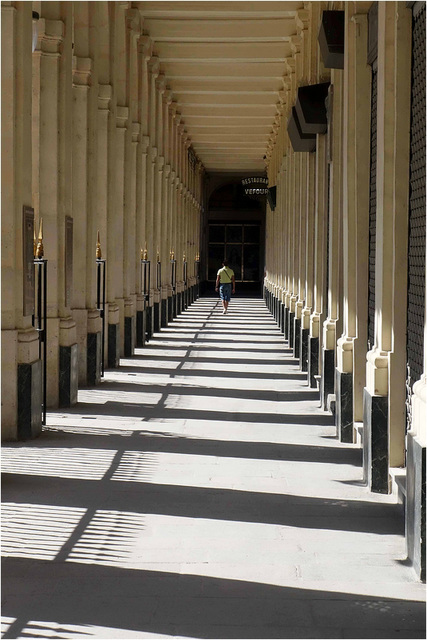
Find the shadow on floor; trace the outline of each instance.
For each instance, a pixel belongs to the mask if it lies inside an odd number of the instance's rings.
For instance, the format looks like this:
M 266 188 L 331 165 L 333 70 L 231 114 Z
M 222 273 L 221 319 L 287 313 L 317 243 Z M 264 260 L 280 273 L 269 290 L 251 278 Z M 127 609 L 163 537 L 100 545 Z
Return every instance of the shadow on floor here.
M 116 457 L 102 480 L 61 477 L 60 462 L 51 460 L 57 466 L 54 481 L 48 476 L 31 474 L 31 468 L 26 469 L 25 474 L 15 474 L 3 473 L 3 501 L 16 503 L 52 505 L 66 507 L 117 510 L 141 514 L 145 513 L 236 522 L 257 523 L 305 528 L 376 533 L 380 535 L 404 535 L 404 522 L 399 516 L 400 510 L 399 505 L 337 499 L 332 499 L 217 488 L 155 483 L 149 482 L 157 465 L 155 454 L 142 452 L 136 459 L 126 460 L 126 451 L 116 453 Z M 49 472 L 49 459 L 46 460 L 45 474 Z M 72 467 L 65 471 L 72 474 Z M 78 462 L 75 470 L 78 476 Z
M 425 607 L 421 602 L 303 589 L 221 578 L 83 564 L 72 562 L 45 562 L 7 557 L 3 563 L 2 574 L 9 587 L 3 605 L 3 615 L 15 621 L 3 635 L 5 639 L 20 637 L 53 637 L 65 640 L 76 624 L 75 637 L 90 635 L 90 625 L 120 630 L 116 638 L 126 638 L 125 630 L 199 638 L 233 639 L 240 638 L 425 638 Z M 15 583 L 19 583 L 20 598 L 13 597 Z M 52 628 L 48 621 L 62 625 L 59 629 Z

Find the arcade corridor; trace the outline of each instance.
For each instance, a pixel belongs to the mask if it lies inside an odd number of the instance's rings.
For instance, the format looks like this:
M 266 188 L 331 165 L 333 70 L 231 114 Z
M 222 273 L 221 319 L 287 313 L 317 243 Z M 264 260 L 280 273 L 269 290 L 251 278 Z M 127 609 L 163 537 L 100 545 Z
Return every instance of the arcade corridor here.
M 311 390 L 262 299 L 234 299 L 228 316 L 222 315 L 216 298 L 200 298 L 132 358 L 121 360 L 120 369 L 108 371 L 101 387 L 79 391 L 78 403 L 74 408 L 49 412 L 46 427 L 38 440 L 4 446 L 3 521 L 4 583 L 3 620 L 4 638 L 166 638 L 425 638 L 424 585 L 413 580 L 413 571 L 406 562 L 403 519 L 393 497 L 374 495 L 362 484 L 361 451 L 356 445 L 339 444 L 332 418 L 319 408 L 318 395 Z
M 5 638 L 138 638 L 142 637 L 255 638 L 424 638 L 426 554 L 427 326 L 426 265 L 426 1 L 259 0 L 2 1 L 1 423 L 3 471 L 3 607 Z M 222 262 L 234 272 L 222 272 L 225 289 L 234 281 L 230 315 L 222 315 L 215 288 Z

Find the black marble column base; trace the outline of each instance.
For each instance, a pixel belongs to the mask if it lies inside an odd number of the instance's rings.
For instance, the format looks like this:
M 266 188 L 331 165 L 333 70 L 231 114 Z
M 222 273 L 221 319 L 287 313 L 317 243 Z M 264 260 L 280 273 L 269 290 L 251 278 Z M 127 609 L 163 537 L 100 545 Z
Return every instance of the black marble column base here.
M 153 307 L 148 305 L 145 311 L 146 319 L 146 342 L 147 342 L 151 339 L 153 332 Z
M 371 395 L 368 390 L 364 387 L 363 400 L 364 428 L 363 435 L 363 461 L 364 479 L 369 488 L 372 492 L 385 494 L 389 493 L 389 468 L 388 445 L 388 396 L 381 396 Z
M 177 313 L 180 314 L 182 313 L 183 309 L 183 293 L 181 292 L 180 291 L 177 295 L 177 303 L 178 301 L 177 308 Z
M 294 323 L 295 313 L 289 311 L 288 324 L 288 338 L 289 348 L 293 349 L 294 343 Z
M 32 363 L 24 363 L 18 364 L 17 377 L 18 392 L 17 395 L 17 436 L 18 440 L 23 440 L 37 437 L 42 432 L 42 364 L 41 360 L 37 360 Z
M 169 296 L 167 301 L 168 317 L 168 323 L 172 322 L 173 318 L 173 296 Z
M 153 333 L 160 332 L 161 328 L 160 308 L 160 304 L 159 302 L 155 302 L 153 306 Z
M 97 332 L 87 334 L 87 385 L 92 386 L 100 384 L 101 379 L 102 357 L 102 332 Z
M 300 349 L 301 347 L 301 319 L 299 319 L 294 317 L 293 345 L 291 344 L 293 351 L 293 356 L 300 361 L 301 357 Z
M 322 356 L 322 372 L 320 388 L 321 389 L 320 394 L 321 405 L 324 410 L 327 410 L 328 404 L 328 395 L 334 394 L 335 374 L 335 350 L 331 349 L 323 349 Z
M 126 316 L 124 320 L 125 320 L 124 329 L 124 357 L 132 357 L 134 354 L 134 318 L 132 317 Z
M 161 302 L 161 327 L 163 328 L 167 327 L 168 319 L 168 300 L 166 299 L 162 299 Z
M 78 344 L 74 344 L 70 346 L 59 346 L 59 407 L 69 407 L 75 405 L 77 401 L 78 383 Z
M 136 316 L 136 347 L 141 348 L 145 347 L 146 337 L 146 314 L 144 310 L 138 310 Z
M 173 317 L 176 318 L 178 313 L 178 296 L 179 295 L 175 294 L 173 296 Z
M 281 333 L 283 334 L 284 332 L 284 309 L 285 311 L 284 303 L 282 302 L 280 302 L 279 321 L 279 328 Z
M 426 577 L 426 449 L 414 435 L 409 432 L 407 436 L 407 461 L 406 490 L 405 518 L 406 528 L 406 543 L 408 559 L 411 563 L 418 578 L 425 581 Z
M 300 349 L 301 357 L 300 361 L 301 369 L 304 373 L 308 371 L 308 360 L 309 338 L 309 329 L 301 329 L 300 340 L 300 345 L 301 345 Z
M 309 347 L 308 370 L 308 376 L 309 386 L 312 388 L 317 388 L 317 381 L 315 377 L 319 372 L 319 338 L 315 337 L 309 337 Z
M 344 373 L 336 369 L 335 378 L 336 384 L 335 388 L 336 398 L 336 423 L 338 436 L 341 442 L 348 443 L 353 443 L 353 373 Z
M 118 368 L 120 363 L 120 335 L 119 324 L 108 324 L 108 362 L 107 364 L 108 368 Z
M 284 310 L 284 337 L 287 342 L 289 339 L 289 320 L 290 312 L 289 308 L 285 307 Z

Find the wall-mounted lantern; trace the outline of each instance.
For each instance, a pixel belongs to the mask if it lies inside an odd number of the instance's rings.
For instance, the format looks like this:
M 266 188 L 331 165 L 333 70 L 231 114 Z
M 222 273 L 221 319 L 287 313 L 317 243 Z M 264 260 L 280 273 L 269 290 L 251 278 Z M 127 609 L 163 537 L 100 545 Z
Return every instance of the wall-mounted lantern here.
M 322 19 L 319 31 L 318 40 L 323 63 L 326 68 L 344 69 L 344 37 L 345 15 L 345 11 L 323 11 L 322 15 Z
M 302 130 L 295 107 L 292 107 L 291 115 L 288 121 L 287 130 L 294 152 L 311 152 L 316 150 L 316 134 L 305 134 Z
M 330 83 L 326 82 L 307 86 L 299 87 L 297 93 L 297 98 L 295 107 L 300 127 L 303 134 L 324 134 L 327 130 L 327 121 L 326 100 Z

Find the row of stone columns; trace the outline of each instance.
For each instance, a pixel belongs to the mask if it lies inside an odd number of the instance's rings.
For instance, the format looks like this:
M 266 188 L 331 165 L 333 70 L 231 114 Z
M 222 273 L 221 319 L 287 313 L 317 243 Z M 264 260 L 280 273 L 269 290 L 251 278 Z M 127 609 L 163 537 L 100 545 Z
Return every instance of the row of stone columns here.
M 76 402 L 78 385 L 93 385 L 100 381 L 102 345 L 104 349 L 105 366 L 118 367 L 119 358 L 133 354 L 136 343 L 143 345 L 145 340 L 193 300 L 195 293 L 202 199 L 203 167 L 194 154 L 183 123 L 168 89 L 151 41 L 143 27 L 144 15 L 129 2 L 60 2 L 38 3 L 2 2 L 2 52 L 4 117 L 2 121 L 3 184 L 2 201 L 3 264 L 3 398 L 8 398 L 3 421 L 3 438 L 14 439 L 41 431 L 38 335 L 32 325 L 32 318 L 23 312 L 23 205 L 34 208 L 36 234 L 42 218 L 44 255 L 48 265 L 47 324 L 47 407 L 69 406 Z M 106 271 L 105 332 L 102 337 L 102 316 L 98 299 L 96 249 Z M 149 300 L 144 303 L 141 258 L 151 260 Z M 32 9 L 39 12 L 37 45 L 32 53 Z M 176 291 L 171 290 L 172 251 L 176 262 Z M 29 397 L 29 406 L 19 406 L 18 397 Z M 22 424 L 30 422 L 31 428 L 22 429 Z
M 422 469 L 426 435 L 426 339 L 424 343 L 424 375 L 414 386 L 411 430 L 407 433 L 405 400 L 406 348 L 407 262 L 411 75 L 411 10 L 402 2 L 378 3 L 378 91 L 377 118 L 375 344 L 368 348 L 368 300 L 371 71 L 367 63 L 369 2 L 334 3 L 333 8 L 345 10 L 345 69 L 324 69 L 317 41 L 320 15 L 331 3 L 310 3 L 309 11 L 303 11 L 284 83 L 285 99 L 278 115 L 279 128 L 272 134 L 267 161 L 269 184 L 278 186 L 276 210 L 267 209 L 267 223 L 265 292 L 268 305 L 276 317 L 311 387 L 319 387 L 321 406 L 334 412 L 338 438 L 343 442 L 363 442 L 365 480 L 372 491 L 382 493 L 397 490 L 393 480 L 405 465 L 408 481 L 406 490 L 408 545 L 408 557 L 417 558 L 420 573 L 423 539 L 419 526 L 424 517 Z M 286 129 L 291 107 L 295 104 L 297 87 L 330 80 L 327 134 L 317 136 L 315 153 L 293 152 Z M 422 453 L 415 460 L 412 439 Z

